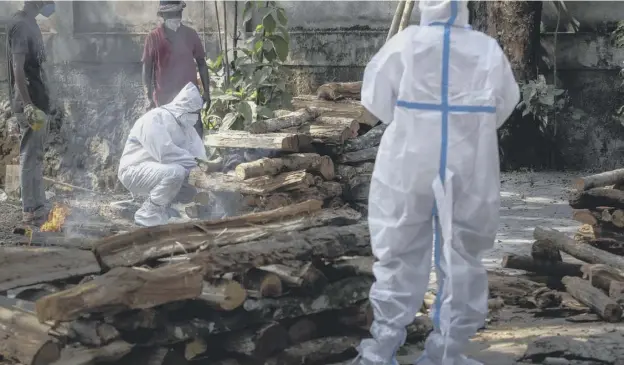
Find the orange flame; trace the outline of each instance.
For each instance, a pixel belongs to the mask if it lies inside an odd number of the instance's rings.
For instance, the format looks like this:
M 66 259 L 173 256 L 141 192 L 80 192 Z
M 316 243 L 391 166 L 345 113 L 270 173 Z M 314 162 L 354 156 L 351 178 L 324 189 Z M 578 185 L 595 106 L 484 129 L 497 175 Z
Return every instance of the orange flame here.
M 47 221 L 41 226 L 40 231 L 45 232 L 60 232 L 63 225 L 66 219 L 69 215 L 71 211 L 69 207 L 65 205 L 59 203 L 55 203 L 53 208 L 50 212 Z

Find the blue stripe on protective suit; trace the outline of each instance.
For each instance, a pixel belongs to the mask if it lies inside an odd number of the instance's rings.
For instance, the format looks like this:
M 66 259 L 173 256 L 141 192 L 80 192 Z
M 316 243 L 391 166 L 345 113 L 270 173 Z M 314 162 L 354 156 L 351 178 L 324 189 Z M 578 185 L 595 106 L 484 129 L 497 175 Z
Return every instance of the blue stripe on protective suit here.
M 450 44 L 451 28 L 455 27 L 454 23 L 457 17 L 458 11 L 458 0 L 452 0 L 451 7 L 451 16 L 448 22 L 444 23 L 437 22 L 429 24 L 431 26 L 444 26 L 441 90 L 441 104 L 423 103 L 401 100 L 397 101 L 397 106 L 409 109 L 435 111 L 441 111 L 441 145 L 439 169 L 439 176 L 443 185 L 446 177 L 448 142 L 448 122 L 450 113 L 495 113 L 497 109 L 493 106 L 465 105 L 450 105 L 449 100 L 449 75 L 450 53 Z M 435 207 L 433 212 L 435 223 L 434 248 L 434 264 L 438 273 L 441 271 L 440 259 L 441 257 L 441 232 L 440 221 L 437 209 Z M 443 280 L 438 280 L 438 288 L 435 303 L 435 311 L 433 321 L 436 328 L 440 329 L 440 316 L 442 292 L 444 287 Z

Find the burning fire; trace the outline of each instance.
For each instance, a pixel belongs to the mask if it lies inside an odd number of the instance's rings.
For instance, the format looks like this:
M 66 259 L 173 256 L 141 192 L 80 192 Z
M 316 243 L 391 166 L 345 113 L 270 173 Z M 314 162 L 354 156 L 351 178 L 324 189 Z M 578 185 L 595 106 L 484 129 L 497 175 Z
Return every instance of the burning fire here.
M 55 203 L 53 208 L 50 212 L 47 221 L 41 226 L 40 231 L 45 232 L 60 232 L 63 225 L 67 217 L 70 213 L 71 209 L 67 206 L 59 203 Z

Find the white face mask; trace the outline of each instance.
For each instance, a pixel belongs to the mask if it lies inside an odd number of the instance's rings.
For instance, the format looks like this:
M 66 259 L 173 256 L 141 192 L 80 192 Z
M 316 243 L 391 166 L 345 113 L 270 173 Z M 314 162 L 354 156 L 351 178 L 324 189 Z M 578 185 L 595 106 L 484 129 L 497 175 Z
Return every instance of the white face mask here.
M 166 27 L 174 31 L 176 31 L 180 28 L 181 24 L 181 19 L 179 18 L 173 18 L 171 19 L 166 19 L 164 23 L 165 27 Z

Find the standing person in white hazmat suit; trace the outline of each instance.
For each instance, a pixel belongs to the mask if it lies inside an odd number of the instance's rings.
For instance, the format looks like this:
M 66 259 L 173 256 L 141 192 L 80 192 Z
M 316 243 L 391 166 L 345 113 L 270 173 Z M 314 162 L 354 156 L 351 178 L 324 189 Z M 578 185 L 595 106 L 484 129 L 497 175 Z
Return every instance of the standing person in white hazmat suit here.
M 363 106 L 388 125 L 378 151 L 369 195 L 369 222 L 373 252 L 377 260 L 373 268 L 376 281 L 370 290 L 370 301 L 374 311 L 374 320 L 371 330 L 372 338 L 363 340 L 355 363 L 362 365 L 396 365 L 395 352 L 405 342 L 406 326 L 414 320 L 428 286 L 432 252 L 437 273 L 438 289 L 433 311 L 434 330 L 426 340 L 424 353 L 415 364 L 422 365 L 466 365 L 480 363 L 461 354 L 469 340 L 484 323 L 487 313 L 488 285 L 486 270 L 481 262 L 482 254 L 493 246 L 499 219 L 500 190 L 497 130 L 512 113 L 519 100 L 519 89 L 507 59 L 495 40 L 469 27 L 467 1 L 439 1 L 421 0 L 419 6 L 421 14 L 420 26 L 410 26 L 387 42 L 366 67 L 361 98 Z
M 172 202 L 191 202 L 196 191 L 187 183 L 190 170 L 198 165 L 196 159 L 207 160 L 206 152 L 203 142 L 193 127 L 198 120 L 203 100 L 197 87 L 189 82 L 169 104 L 151 110 L 137 120 L 130 132 L 122 155 L 118 172 L 118 176 L 123 185 L 135 195 L 147 194 L 148 198 L 135 215 L 135 223 L 144 226 L 153 226 L 165 224 L 169 221 L 169 208 Z

